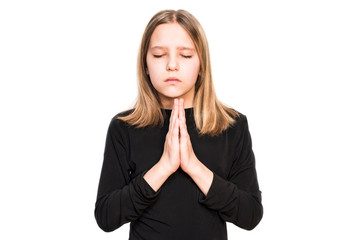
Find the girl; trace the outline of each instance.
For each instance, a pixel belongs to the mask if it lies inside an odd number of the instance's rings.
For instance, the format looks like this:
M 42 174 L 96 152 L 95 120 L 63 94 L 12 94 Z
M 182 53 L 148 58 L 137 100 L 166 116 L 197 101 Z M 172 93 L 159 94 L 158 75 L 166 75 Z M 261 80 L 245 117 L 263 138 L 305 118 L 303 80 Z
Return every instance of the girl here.
M 212 80 L 208 46 L 204 32 L 197 20 L 189 13 L 183 10 L 166 10 L 158 13 L 151 19 L 146 28 L 142 40 L 138 58 L 138 69 L 139 91 L 137 101 L 133 109 L 118 114 L 112 119 L 108 130 L 95 210 L 95 216 L 99 227 L 105 231 L 113 231 L 125 223 L 131 222 L 129 240 L 144 239 L 148 240 L 205 239 L 227 240 L 226 221 L 231 222 L 244 229 L 253 229 L 261 220 L 263 212 L 255 167 L 255 162 L 247 120 L 245 116 L 219 102 L 215 95 Z

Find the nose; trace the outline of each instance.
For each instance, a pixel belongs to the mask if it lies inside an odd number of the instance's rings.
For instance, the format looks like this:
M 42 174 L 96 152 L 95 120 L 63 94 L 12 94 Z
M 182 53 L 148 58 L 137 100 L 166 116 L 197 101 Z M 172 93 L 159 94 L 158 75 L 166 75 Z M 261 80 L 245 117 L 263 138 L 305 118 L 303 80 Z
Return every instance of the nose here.
M 179 66 L 175 58 L 173 57 L 171 58 L 170 58 L 168 62 L 166 67 L 167 71 L 177 71 L 179 70 Z

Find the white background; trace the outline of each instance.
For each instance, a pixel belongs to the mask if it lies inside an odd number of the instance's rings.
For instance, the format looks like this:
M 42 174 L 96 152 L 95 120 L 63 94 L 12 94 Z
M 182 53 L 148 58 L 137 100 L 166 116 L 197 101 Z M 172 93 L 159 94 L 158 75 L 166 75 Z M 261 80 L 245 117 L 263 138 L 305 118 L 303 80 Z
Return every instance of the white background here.
M 253 146 L 257 161 L 258 177 L 263 194 L 264 218 L 257 228 L 249 232 L 228 224 L 230 239 L 359 239 L 358 227 L 360 210 L 359 177 L 359 129 L 360 31 L 360 10 L 358 1 L 305 0 L 299 1 L 175 1 L 93 1 L 89 0 L 35 1 L 9 1 L 0 2 L 0 161 L 0 213 L 0 239 L 128 239 L 128 224 L 112 233 L 104 233 L 97 227 L 93 213 L 108 123 L 115 114 L 131 107 L 137 95 L 136 74 L 136 56 L 142 33 L 147 23 L 156 12 L 163 9 L 186 9 L 196 16 L 205 30 L 210 46 L 215 87 L 220 100 L 247 115 L 253 139 Z

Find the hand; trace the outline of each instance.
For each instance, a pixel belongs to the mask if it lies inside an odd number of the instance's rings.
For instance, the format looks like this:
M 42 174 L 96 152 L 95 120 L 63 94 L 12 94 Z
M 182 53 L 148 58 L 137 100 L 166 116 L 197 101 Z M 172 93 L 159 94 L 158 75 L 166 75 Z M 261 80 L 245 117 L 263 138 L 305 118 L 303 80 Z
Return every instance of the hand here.
M 164 149 L 160 162 L 163 166 L 165 170 L 169 172 L 171 174 L 177 170 L 179 168 L 180 164 L 180 159 L 179 136 L 179 130 L 180 126 L 179 113 L 179 101 L 180 100 L 176 99 L 174 101 L 174 105 L 172 111 L 169 122 L 169 129 L 167 134 L 166 137 L 164 145 Z
M 189 173 L 189 170 L 196 165 L 199 161 L 196 156 L 193 150 L 190 137 L 187 130 L 185 113 L 184 106 L 184 100 L 180 98 L 179 103 L 179 131 L 180 153 L 180 166 L 184 172 Z
M 172 112 L 170 117 L 169 124 L 169 129 L 165 139 L 164 148 L 163 154 L 160 160 L 160 162 L 167 171 L 171 174 L 177 170 L 180 166 L 183 170 L 183 171 L 187 172 L 195 165 L 198 160 L 194 153 L 191 142 L 190 137 L 187 130 L 186 124 L 186 120 L 184 106 L 184 99 L 175 99 Z
M 164 150 L 160 161 L 151 168 L 143 177 L 156 192 L 170 175 L 176 171 L 179 167 L 191 177 L 202 192 L 207 195 L 209 189 L 213 178 L 213 172 L 210 170 L 198 160 L 193 150 L 190 137 L 187 130 L 186 123 L 185 112 L 183 104 L 184 103 L 183 99 L 175 99 L 173 109 L 170 117 L 169 128 L 164 145 Z
M 202 192 L 207 195 L 211 185 L 213 178 L 213 172 L 204 165 L 199 160 L 196 156 L 193 150 L 190 137 L 187 130 L 185 112 L 183 104 L 183 99 L 180 99 L 179 104 L 179 120 L 180 120 L 179 124 L 180 130 L 179 128 L 180 154 L 180 166 L 184 172 L 186 172 L 193 180 Z

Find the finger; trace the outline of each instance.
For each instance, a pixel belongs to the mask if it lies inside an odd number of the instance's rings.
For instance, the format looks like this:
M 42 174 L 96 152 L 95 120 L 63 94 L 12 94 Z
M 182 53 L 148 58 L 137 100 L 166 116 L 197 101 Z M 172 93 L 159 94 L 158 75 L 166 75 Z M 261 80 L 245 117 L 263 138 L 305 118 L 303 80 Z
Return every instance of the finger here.
M 188 135 L 188 134 L 185 123 L 181 121 L 180 122 L 180 137 L 182 140 L 186 138 Z
M 174 121 L 177 117 L 175 117 L 176 115 L 176 110 L 177 102 L 176 104 L 177 100 L 176 98 L 174 101 L 174 105 L 173 105 L 171 114 L 169 122 L 169 131 L 171 131 L 173 129 Z
M 184 106 L 184 101 L 185 100 L 181 99 L 179 101 L 179 119 L 183 122 L 185 121 Z
M 174 111 L 173 120 L 173 124 L 175 124 L 175 123 L 178 118 L 178 110 L 179 112 L 178 108 L 179 109 L 178 103 L 178 99 L 175 99 L 174 102 L 174 108 L 173 113 Z M 173 128 L 175 127 L 174 125 Z
M 180 130 L 179 130 L 180 128 L 179 123 L 180 125 L 180 120 L 178 118 L 175 120 L 174 127 L 172 130 L 171 136 L 172 136 L 174 144 L 176 141 L 179 142 L 179 136 Z
M 186 121 L 185 107 L 184 106 L 182 111 L 183 115 L 183 119 L 185 130 L 187 128 Z M 184 104 L 184 99 L 183 102 Z
M 181 115 L 181 120 L 184 124 L 184 127 L 187 132 L 186 118 L 186 115 L 184 105 L 184 101 L 182 98 L 182 102 Z
M 179 99 L 175 99 L 174 101 L 175 109 L 175 117 L 178 118 L 179 118 Z

